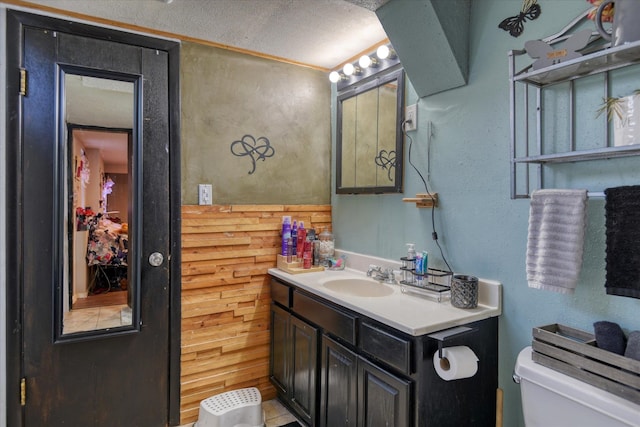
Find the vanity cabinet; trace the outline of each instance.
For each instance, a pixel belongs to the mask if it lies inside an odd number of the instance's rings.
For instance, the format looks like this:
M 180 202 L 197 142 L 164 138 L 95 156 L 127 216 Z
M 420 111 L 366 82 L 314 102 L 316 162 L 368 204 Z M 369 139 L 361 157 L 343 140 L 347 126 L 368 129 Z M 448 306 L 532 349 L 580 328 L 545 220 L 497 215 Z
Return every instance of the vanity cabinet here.
M 446 345 L 469 345 L 480 359 L 478 373 L 473 377 L 455 381 L 443 381 L 433 369 L 433 355 L 438 349 L 438 341 L 426 335 L 413 336 L 279 279 L 272 278 L 271 326 L 272 330 L 270 375 L 279 397 L 308 426 L 333 427 L 445 427 L 449 426 L 482 427 L 495 426 L 495 412 L 497 381 L 497 318 L 491 318 L 468 324 L 476 331 L 463 337 L 452 338 Z
M 271 308 L 271 323 L 270 360 L 270 378 L 279 395 L 287 396 L 290 388 L 289 383 L 287 362 L 289 361 L 290 345 L 289 347 L 290 337 L 290 313 L 281 308 L 276 304 L 272 303 Z
M 320 423 L 320 427 L 345 426 L 352 427 L 357 425 L 358 399 L 358 380 L 358 355 L 344 346 L 327 336 L 322 337 L 322 357 L 321 380 Z
M 318 329 L 298 318 L 286 310 L 273 303 L 271 307 L 271 344 L 270 377 L 279 394 L 289 405 L 300 419 L 311 425 L 314 424 L 317 402 L 316 396 L 317 391 Z
M 385 370 L 327 336 L 322 336 L 322 351 L 320 421 L 321 427 L 344 426 L 374 426 L 409 427 L 410 412 L 411 381 L 397 376 Z
M 411 425 L 409 421 L 412 417 L 410 409 L 411 391 L 412 381 L 394 375 L 388 371 L 360 356 L 358 360 L 358 391 L 359 399 L 358 414 L 360 426 L 372 426 L 407 427 Z

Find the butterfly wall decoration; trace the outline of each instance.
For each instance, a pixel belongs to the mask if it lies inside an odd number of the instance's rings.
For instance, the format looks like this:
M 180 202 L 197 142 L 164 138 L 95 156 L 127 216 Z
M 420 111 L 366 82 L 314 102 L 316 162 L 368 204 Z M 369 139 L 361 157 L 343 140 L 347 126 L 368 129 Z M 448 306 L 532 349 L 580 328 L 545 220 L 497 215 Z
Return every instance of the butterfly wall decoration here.
M 498 25 L 499 28 L 509 32 L 510 36 L 516 37 L 520 36 L 524 29 L 524 23 L 528 20 L 535 20 L 541 15 L 541 8 L 539 4 L 537 4 L 537 0 L 524 0 L 521 11 L 518 15 L 506 18 Z

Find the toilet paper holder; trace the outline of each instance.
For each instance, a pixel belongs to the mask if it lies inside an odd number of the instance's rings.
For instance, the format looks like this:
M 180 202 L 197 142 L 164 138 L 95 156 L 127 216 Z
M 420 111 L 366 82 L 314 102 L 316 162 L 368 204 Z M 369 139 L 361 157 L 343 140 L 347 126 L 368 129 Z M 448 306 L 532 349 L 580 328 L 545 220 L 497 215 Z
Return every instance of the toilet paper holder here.
M 478 330 L 478 328 L 474 328 L 465 326 L 460 326 L 448 329 L 431 334 L 427 336 L 438 341 L 438 357 L 442 360 L 442 352 L 445 342 L 446 341 Z

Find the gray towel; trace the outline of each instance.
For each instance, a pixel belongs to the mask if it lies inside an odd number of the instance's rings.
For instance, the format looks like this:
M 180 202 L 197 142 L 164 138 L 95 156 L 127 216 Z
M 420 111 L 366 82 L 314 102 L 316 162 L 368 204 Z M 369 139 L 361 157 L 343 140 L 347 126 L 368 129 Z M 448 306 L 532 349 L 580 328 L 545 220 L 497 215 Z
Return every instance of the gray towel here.
M 607 351 L 622 355 L 624 354 L 627 343 L 626 338 L 622 329 L 617 323 L 606 321 L 598 321 L 594 323 L 594 331 L 597 347 Z
M 625 351 L 624 356 L 630 358 L 640 361 L 640 331 L 634 331 L 629 334 L 628 338 Z
M 529 287 L 563 293 L 573 293 L 578 280 L 582 264 L 582 260 L 586 222 L 587 190 L 570 190 L 548 189 L 535 191 L 531 197 L 526 264 L 527 279 Z

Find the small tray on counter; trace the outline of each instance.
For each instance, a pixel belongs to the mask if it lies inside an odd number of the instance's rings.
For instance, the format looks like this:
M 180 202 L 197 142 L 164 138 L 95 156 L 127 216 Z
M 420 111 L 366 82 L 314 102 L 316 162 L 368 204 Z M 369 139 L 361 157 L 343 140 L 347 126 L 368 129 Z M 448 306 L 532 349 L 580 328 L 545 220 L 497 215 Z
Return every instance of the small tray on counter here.
M 595 336 L 590 333 L 559 324 L 552 324 L 533 328 L 532 361 L 575 378 L 640 405 L 640 361 L 625 357 L 596 347 Z
M 324 267 L 320 266 L 312 266 L 308 269 L 303 268 L 303 262 L 287 262 L 287 257 L 281 255 L 277 255 L 277 268 L 286 272 L 290 274 L 297 274 L 324 271 Z

